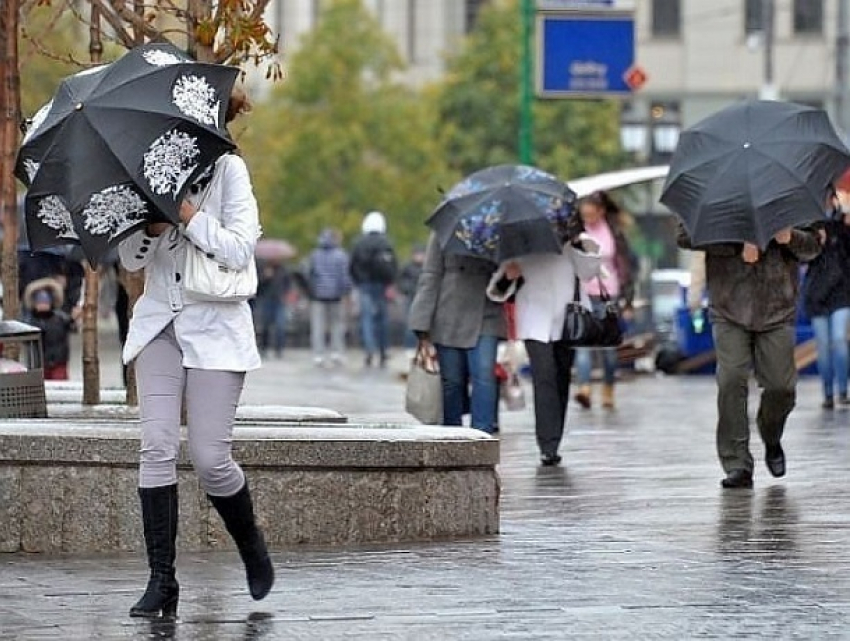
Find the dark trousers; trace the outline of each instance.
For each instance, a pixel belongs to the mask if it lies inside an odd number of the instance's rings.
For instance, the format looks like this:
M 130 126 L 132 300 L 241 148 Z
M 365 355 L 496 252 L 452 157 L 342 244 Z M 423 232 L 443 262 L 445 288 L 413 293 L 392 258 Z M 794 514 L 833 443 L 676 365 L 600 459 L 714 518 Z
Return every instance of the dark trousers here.
M 786 420 L 795 405 L 797 373 L 794 359 L 795 327 L 788 325 L 765 331 L 752 331 L 728 322 L 718 321 L 713 324 L 713 335 L 717 358 L 718 420 L 716 436 L 718 456 L 725 473 L 737 469 L 753 470 L 753 459 L 749 447 L 750 432 L 748 412 L 749 373 L 754 370 L 757 382 L 762 391 L 756 421 L 761 438 L 766 445 L 777 445 L 782 437 Z
M 572 364 L 575 352 L 563 341 L 543 342 L 532 340 L 524 340 L 530 362 L 534 397 L 535 426 L 538 445 L 542 454 L 556 454 L 563 435 L 569 397 Z

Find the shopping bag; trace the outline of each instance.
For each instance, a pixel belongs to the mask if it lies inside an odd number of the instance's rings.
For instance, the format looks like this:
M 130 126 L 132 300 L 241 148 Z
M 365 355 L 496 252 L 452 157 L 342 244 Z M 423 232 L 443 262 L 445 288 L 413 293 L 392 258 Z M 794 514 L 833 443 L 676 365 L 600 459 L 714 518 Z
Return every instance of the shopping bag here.
M 411 362 L 407 382 L 405 404 L 405 410 L 424 424 L 442 424 L 443 420 L 442 385 L 441 378 L 435 355 L 432 348 L 420 346 Z
M 507 377 L 500 385 L 500 395 L 504 403 L 506 411 L 517 411 L 525 409 L 526 403 L 524 391 L 520 377 L 516 372 L 509 371 Z

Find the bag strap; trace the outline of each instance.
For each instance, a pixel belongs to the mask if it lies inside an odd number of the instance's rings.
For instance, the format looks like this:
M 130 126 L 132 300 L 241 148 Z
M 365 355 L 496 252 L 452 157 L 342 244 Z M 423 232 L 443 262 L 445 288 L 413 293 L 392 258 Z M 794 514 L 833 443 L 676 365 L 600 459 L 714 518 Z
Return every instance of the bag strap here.
M 605 287 L 602 278 L 599 276 L 595 276 L 598 283 L 600 292 L 600 298 L 604 303 L 609 303 L 611 299 L 610 295 Z
M 573 303 L 580 303 L 580 281 L 577 275 L 574 275 L 574 282 Z
M 502 304 L 505 317 L 506 325 L 507 340 L 513 341 L 517 339 L 516 320 L 516 311 L 514 302 L 506 302 Z

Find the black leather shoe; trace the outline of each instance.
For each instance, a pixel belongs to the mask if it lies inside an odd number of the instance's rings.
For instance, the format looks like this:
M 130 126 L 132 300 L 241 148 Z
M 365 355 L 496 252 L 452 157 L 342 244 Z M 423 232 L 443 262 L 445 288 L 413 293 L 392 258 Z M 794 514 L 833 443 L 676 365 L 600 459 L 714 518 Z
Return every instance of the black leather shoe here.
M 562 460 L 561 456 L 555 453 L 545 454 L 541 457 L 541 464 L 544 466 L 554 466 L 559 464 Z
M 785 475 L 786 471 L 786 465 L 784 452 L 780 444 L 778 444 L 771 446 L 766 446 L 766 454 L 765 461 L 769 471 L 775 477 L 781 477 Z
M 721 482 L 722 488 L 749 488 L 753 487 L 752 473 L 750 471 L 743 469 L 735 469 L 728 473 L 728 475 Z

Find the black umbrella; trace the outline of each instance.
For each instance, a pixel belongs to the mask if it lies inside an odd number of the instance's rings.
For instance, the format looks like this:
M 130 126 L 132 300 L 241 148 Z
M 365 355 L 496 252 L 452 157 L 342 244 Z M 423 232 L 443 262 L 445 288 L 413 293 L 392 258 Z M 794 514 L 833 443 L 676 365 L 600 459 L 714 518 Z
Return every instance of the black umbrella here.
M 534 167 L 523 165 L 499 165 L 483 169 L 472 174 L 453 187 L 426 222 L 434 231 L 445 252 L 467 254 L 499 262 L 524 255 L 539 253 L 560 253 L 563 239 L 560 233 L 567 220 L 574 212 L 575 195 L 565 183 L 554 176 Z
M 52 101 L 34 116 L 18 155 L 15 173 L 29 188 L 25 203 L 28 237 L 34 250 L 71 242 L 79 244 L 92 264 L 127 234 L 152 219 L 179 222 L 179 205 L 194 180 L 219 156 L 235 147 L 225 130 L 224 119 L 231 90 L 239 72 L 237 68 L 196 62 L 171 44 L 151 43 L 131 50 L 115 62 L 76 74 L 62 81 Z
M 728 242 L 750 242 L 764 248 L 781 229 L 809 224 L 824 218 L 827 197 L 834 182 L 850 164 L 850 150 L 840 141 L 824 110 L 787 102 L 753 100 L 730 106 L 682 132 L 660 200 L 680 217 L 694 245 Z

